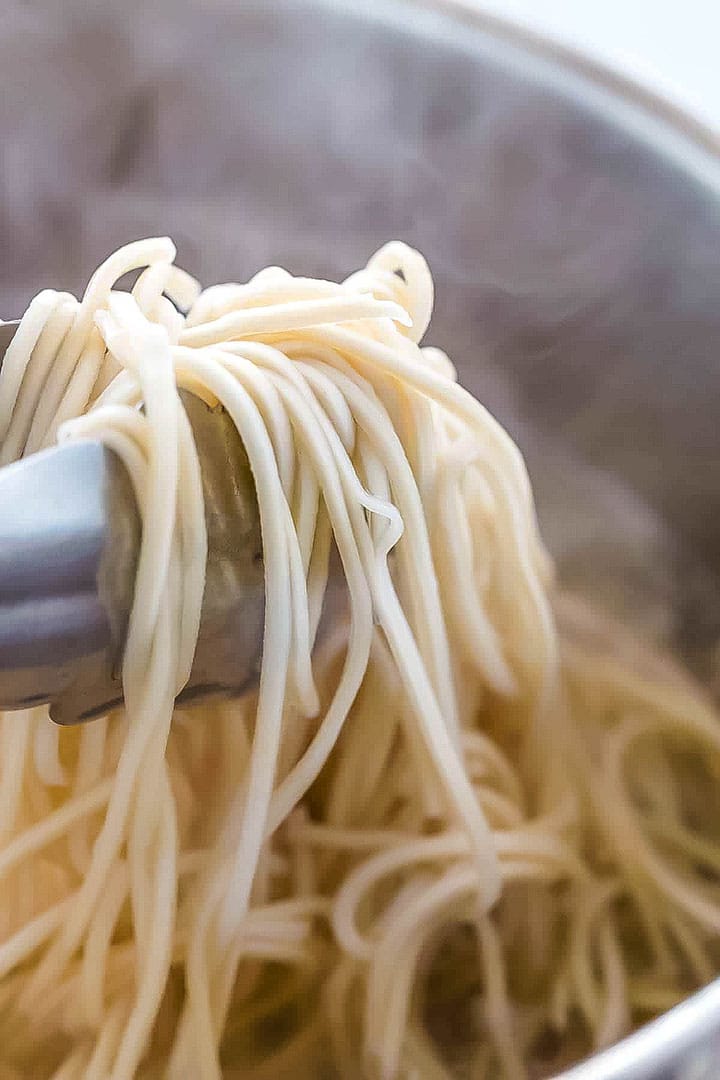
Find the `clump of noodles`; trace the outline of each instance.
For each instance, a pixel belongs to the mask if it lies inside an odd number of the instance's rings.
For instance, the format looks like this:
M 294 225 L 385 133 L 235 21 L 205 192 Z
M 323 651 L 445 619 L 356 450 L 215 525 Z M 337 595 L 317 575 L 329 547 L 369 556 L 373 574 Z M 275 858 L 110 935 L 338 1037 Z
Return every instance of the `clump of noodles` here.
M 82 300 L 46 289 L 30 304 L 0 370 L 0 462 L 8 463 L 62 439 L 101 439 L 123 459 L 131 478 L 144 527 L 122 674 L 125 708 L 79 729 L 56 729 L 42 707 L 0 717 L 0 1072 L 23 1080 L 262 1077 L 538 1077 L 610 1042 L 711 978 L 720 965 L 720 727 L 703 694 L 660 657 L 605 647 L 618 636 L 563 600 L 561 639 L 551 605 L 552 571 L 538 536 L 528 479 L 518 449 L 487 411 L 457 384 L 452 364 L 439 349 L 419 346 L 432 310 L 433 282 L 420 254 L 391 242 L 343 284 L 300 278 L 270 267 L 246 283 L 200 288 L 173 264 L 174 246 L 163 238 L 128 244 L 96 270 Z M 200 619 L 207 551 L 201 469 L 179 388 L 224 406 L 241 436 L 253 471 L 262 534 L 267 605 L 259 686 L 240 699 L 173 712 L 173 700 L 189 676 Z M 334 549 L 347 594 L 347 615 L 318 637 Z M 140 271 L 130 294 L 113 287 L 129 271 Z

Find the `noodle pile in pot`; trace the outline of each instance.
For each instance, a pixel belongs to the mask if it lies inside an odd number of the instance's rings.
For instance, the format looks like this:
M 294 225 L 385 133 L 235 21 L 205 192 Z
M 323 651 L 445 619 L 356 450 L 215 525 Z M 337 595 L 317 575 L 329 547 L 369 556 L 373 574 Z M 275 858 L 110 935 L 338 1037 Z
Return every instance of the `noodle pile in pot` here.
M 44 707 L 0 715 L 0 1069 L 5 1080 L 365 1078 L 537 1078 L 611 1042 L 711 979 L 720 966 L 720 730 L 714 710 L 688 677 L 553 588 L 552 565 L 539 539 L 529 483 L 520 453 L 502 427 L 456 381 L 452 362 L 438 349 L 420 346 L 432 310 L 433 282 L 420 254 L 391 242 L 343 284 L 300 278 L 272 266 L 245 283 L 201 289 L 173 264 L 173 243 L 162 238 L 129 243 L 95 272 L 82 300 L 46 289 L 30 304 L 0 370 L 0 463 L 6 464 L 61 440 L 100 439 L 122 458 L 131 479 L 144 528 L 122 674 L 125 708 L 79 728 L 57 728 Z M 207 550 L 201 466 L 179 389 L 225 408 L 243 441 L 254 479 L 262 534 L 266 611 L 260 683 L 243 697 L 174 710 L 174 699 L 189 677 L 199 627 Z M 345 615 L 323 620 L 329 577 L 340 575 L 346 594 Z M 141 271 L 130 294 L 112 288 L 129 271 Z

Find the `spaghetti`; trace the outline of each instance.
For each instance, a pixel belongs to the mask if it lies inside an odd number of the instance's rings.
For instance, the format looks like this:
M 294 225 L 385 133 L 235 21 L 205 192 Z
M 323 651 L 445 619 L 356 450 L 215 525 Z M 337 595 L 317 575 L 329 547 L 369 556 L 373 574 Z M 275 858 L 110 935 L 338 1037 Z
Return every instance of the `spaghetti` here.
M 79 729 L 57 729 L 43 707 L 0 716 L 0 1059 L 3 1077 L 61 1080 L 312 1077 L 536 1078 L 612 1041 L 707 980 L 720 968 L 720 838 L 717 833 L 720 726 L 702 692 L 661 657 L 618 659 L 595 617 L 555 593 L 521 454 L 497 422 L 457 384 L 452 364 L 440 350 L 419 346 L 432 310 L 433 284 L 422 256 L 399 243 L 388 244 L 342 285 L 297 277 L 271 267 L 245 283 L 201 289 L 174 265 L 174 245 L 163 238 L 129 243 L 96 270 L 81 301 L 46 289 L 29 305 L 0 371 L 0 462 L 7 463 L 61 439 L 101 439 L 121 457 L 131 478 L 144 528 L 122 673 L 125 708 Z M 252 469 L 262 532 L 266 603 L 262 667 L 257 687 L 240 699 L 174 711 L 174 699 L 189 677 L 200 620 L 207 548 L 200 464 L 179 388 L 224 407 L 240 434 Z M 346 614 L 319 636 L 334 548 L 347 592 Z M 129 271 L 140 271 L 130 294 L 113 287 Z

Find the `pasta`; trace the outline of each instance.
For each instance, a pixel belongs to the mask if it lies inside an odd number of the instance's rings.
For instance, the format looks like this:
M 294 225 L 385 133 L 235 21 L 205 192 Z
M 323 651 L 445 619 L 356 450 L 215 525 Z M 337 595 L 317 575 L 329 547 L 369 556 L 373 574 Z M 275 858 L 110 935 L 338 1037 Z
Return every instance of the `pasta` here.
M 82 727 L 57 729 L 44 706 L 0 717 L 0 1060 L 2 1077 L 39 1080 L 278 1078 L 538 1078 L 612 1041 L 705 982 L 720 968 L 720 725 L 703 691 L 672 664 L 559 592 L 539 532 L 521 453 L 488 411 L 458 385 L 450 359 L 421 342 L 432 311 L 433 281 L 420 254 L 391 242 L 342 284 L 299 278 L 271 266 L 247 282 L 205 289 L 174 266 L 174 244 L 161 237 L 128 244 L 96 270 L 82 299 L 45 289 L 29 306 L 0 370 L 0 463 L 8 463 L 60 440 L 100 439 L 120 456 L 131 478 L 143 527 L 122 675 L 125 708 Z M 201 463 L 180 394 L 182 388 L 227 411 L 245 446 L 256 489 L 265 577 L 263 660 L 257 686 L 236 700 L 173 707 L 191 671 L 201 616 L 207 553 Z M 342 583 L 343 609 L 328 618 L 328 589 Z M 138 275 L 129 294 L 114 287 L 131 270 Z

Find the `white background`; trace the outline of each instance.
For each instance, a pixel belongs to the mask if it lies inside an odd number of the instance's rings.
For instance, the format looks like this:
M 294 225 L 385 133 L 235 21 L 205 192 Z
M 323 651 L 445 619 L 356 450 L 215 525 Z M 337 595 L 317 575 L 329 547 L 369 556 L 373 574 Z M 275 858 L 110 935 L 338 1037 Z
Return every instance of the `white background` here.
M 464 0 L 492 14 L 512 21 L 579 50 L 662 94 L 720 133 L 720 0 Z

